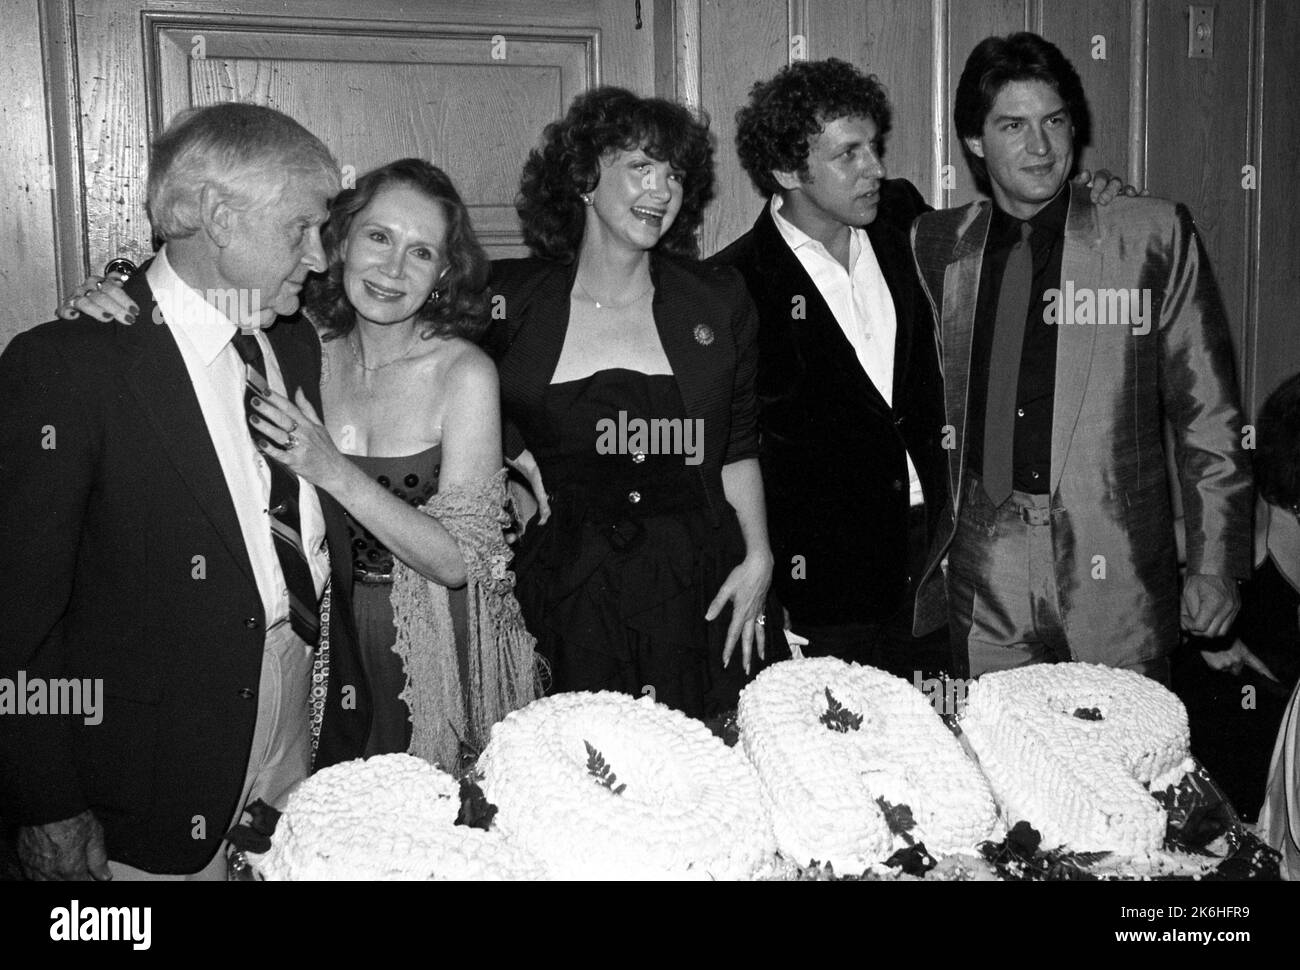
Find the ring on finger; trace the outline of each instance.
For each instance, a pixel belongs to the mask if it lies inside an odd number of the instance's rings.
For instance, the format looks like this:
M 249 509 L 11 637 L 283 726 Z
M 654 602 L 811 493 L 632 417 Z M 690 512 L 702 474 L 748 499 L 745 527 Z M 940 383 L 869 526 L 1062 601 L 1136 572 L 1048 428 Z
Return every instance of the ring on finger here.
M 291 425 L 288 429 L 288 432 L 291 434 L 297 430 L 299 426 L 298 422 L 295 420 L 291 420 Z
M 285 446 L 286 450 L 293 450 L 300 443 L 296 436 L 292 432 L 288 434 L 288 439 Z
M 760 614 L 755 618 L 755 623 L 759 626 L 765 626 L 766 619 L 765 618 L 765 614 Z

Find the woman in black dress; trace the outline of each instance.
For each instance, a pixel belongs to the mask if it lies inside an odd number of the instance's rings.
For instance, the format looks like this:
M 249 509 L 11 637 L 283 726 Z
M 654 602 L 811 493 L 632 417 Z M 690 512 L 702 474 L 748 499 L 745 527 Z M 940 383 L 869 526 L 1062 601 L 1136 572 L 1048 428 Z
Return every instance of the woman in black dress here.
M 600 87 L 577 97 L 564 119 L 548 126 L 525 166 L 517 205 L 532 258 L 495 263 L 496 334 L 507 456 L 532 481 L 544 481 L 540 512 L 519 541 L 517 595 L 540 652 L 552 663 L 553 691 L 610 689 L 652 696 L 695 717 L 708 717 L 734 706 L 740 688 L 764 651 L 763 606 L 772 570 L 757 452 L 755 418 L 756 314 L 739 274 L 698 264 L 695 233 L 713 189 L 712 148 L 707 126 L 680 105 Z

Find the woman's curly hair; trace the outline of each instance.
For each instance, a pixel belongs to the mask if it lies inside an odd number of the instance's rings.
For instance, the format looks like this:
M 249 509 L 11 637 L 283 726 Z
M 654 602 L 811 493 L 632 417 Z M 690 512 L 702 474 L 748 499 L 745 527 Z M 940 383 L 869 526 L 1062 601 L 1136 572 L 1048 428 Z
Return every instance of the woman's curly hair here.
M 1262 406 L 1256 422 L 1257 446 L 1254 464 L 1257 490 L 1264 500 L 1281 508 L 1294 509 L 1300 502 L 1300 373 L 1287 379 L 1271 393 Z
M 303 299 L 310 315 L 324 329 L 324 340 L 345 336 L 355 327 L 355 310 L 346 295 L 343 279 L 344 263 L 341 252 L 356 216 L 364 210 L 384 188 L 406 186 L 414 189 L 441 205 L 448 227 L 443 252 L 447 262 L 446 270 L 429 300 L 415 313 L 424 338 L 456 336 L 478 343 L 489 325 L 489 262 L 473 230 L 467 209 L 449 177 L 439 168 L 422 159 L 404 158 L 372 170 L 357 180 L 356 187 L 339 192 L 331 204 L 322 239 L 329 266 L 325 275 L 310 277 Z
M 713 145 L 706 114 L 660 98 L 642 98 L 625 89 L 607 86 L 590 89 L 575 98 L 564 118 L 545 126 L 540 146 L 532 150 L 524 167 L 516 203 L 526 244 L 535 255 L 571 263 L 580 247 L 585 227 L 585 207 L 579 195 L 592 191 L 599 181 L 602 158 L 611 151 L 643 149 L 654 160 L 667 162 L 683 174 L 683 200 L 678 216 L 655 248 L 692 259 L 698 256 L 696 232 L 714 192 Z
M 851 64 L 835 58 L 817 61 L 797 61 L 782 69 L 770 80 L 755 83 L 750 92 L 749 102 L 736 113 L 736 146 L 741 163 L 759 192 L 767 197 L 782 191 L 772 172 L 793 172 L 806 179 L 810 139 L 819 134 L 828 123 L 843 117 L 870 118 L 876 126 L 878 139 L 882 141 L 892 126 L 892 113 L 886 90 L 875 75 L 866 75 Z

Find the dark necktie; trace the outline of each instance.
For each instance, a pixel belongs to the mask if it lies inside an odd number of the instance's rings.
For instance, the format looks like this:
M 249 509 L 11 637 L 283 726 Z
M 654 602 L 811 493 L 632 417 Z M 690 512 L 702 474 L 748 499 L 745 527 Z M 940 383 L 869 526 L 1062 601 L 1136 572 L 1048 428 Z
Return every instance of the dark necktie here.
M 988 375 L 983 448 L 983 487 L 993 506 L 999 506 L 1011 495 L 1013 475 L 1013 448 L 1020 367 L 1033 275 L 1032 251 L 1029 243 L 1032 227 L 1027 221 L 1020 224 L 1021 236 L 1009 253 L 999 291 Z
M 288 591 L 291 625 L 295 633 L 310 645 L 316 645 L 319 638 L 319 616 L 314 584 L 302 542 L 299 503 L 299 485 L 297 477 L 281 464 L 267 456 L 271 477 L 269 521 L 274 545 Z M 254 334 L 241 332 L 234 336 L 233 345 L 246 365 L 245 410 L 248 415 L 259 413 L 252 405 L 253 395 L 263 396 L 268 386 L 265 363 L 261 348 Z

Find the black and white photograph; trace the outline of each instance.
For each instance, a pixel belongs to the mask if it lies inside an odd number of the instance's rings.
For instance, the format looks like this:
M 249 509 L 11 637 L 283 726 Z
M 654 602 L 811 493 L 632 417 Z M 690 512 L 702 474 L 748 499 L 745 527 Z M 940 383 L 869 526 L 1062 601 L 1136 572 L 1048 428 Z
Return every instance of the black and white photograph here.
M 0 537 L 0 865 L 13 941 L 191 953 L 207 912 L 233 923 L 272 920 L 263 888 L 167 889 L 170 882 L 285 882 L 283 912 L 378 920 L 464 899 L 463 933 L 493 932 L 490 904 L 545 916 L 548 949 L 575 913 L 632 903 L 651 941 L 665 882 L 761 944 L 763 910 L 825 907 L 801 882 L 859 883 L 831 890 L 901 933 L 1008 934 L 1088 954 L 1149 942 L 1212 947 L 1291 943 L 1274 885 L 1300 876 L 1300 2 L 1278 0 L 33 0 L 4 0 L 0 65 Z M 362 887 L 351 917 L 324 883 L 458 882 L 456 887 Z M 990 882 L 1091 884 L 998 890 Z

